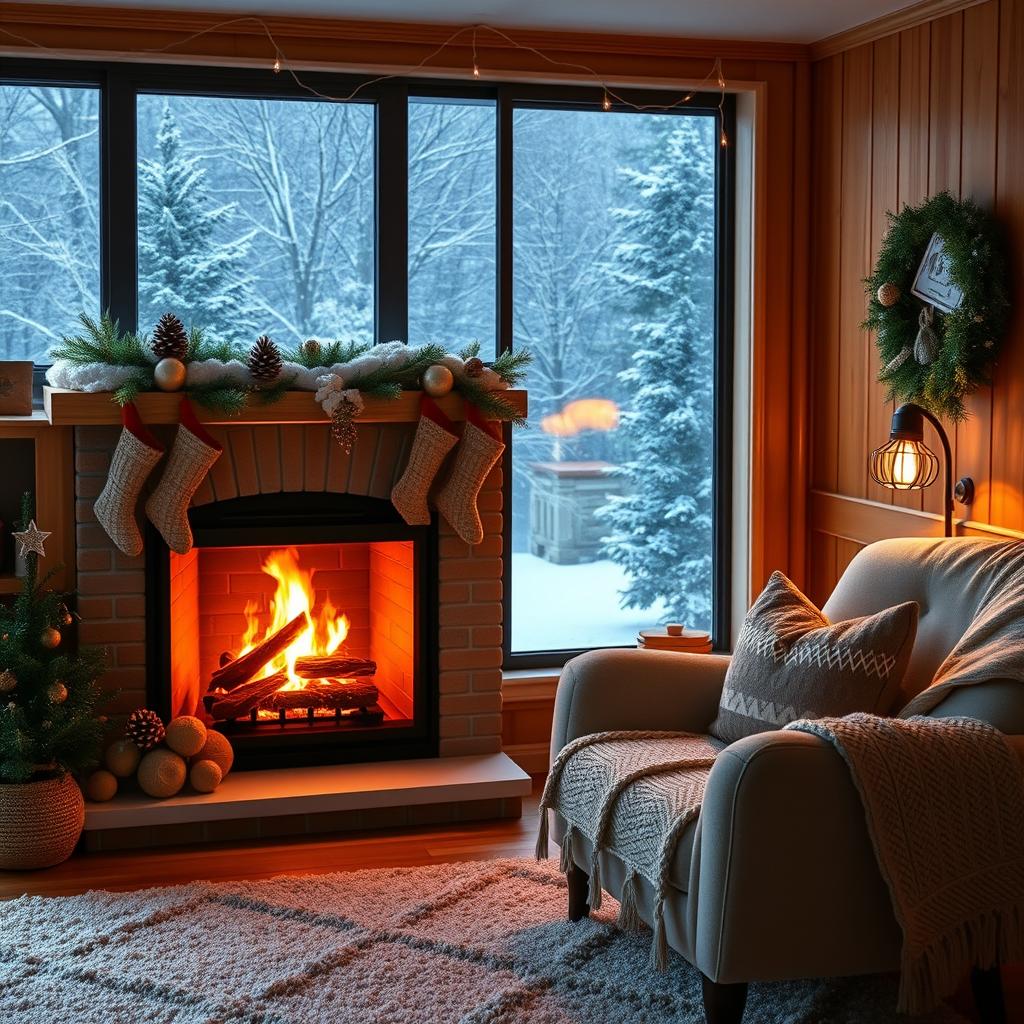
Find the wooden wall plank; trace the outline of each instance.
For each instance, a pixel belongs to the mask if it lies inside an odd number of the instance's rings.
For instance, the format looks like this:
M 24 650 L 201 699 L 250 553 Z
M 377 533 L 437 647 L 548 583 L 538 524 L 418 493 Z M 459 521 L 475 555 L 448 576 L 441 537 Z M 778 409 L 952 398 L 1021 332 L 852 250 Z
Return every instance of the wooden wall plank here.
M 899 149 L 899 83 L 900 79 L 899 36 L 893 35 L 874 43 L 872 103 L 872 162 L 870 222 L 872 265 L 888 226 L 888 213 L 896 210 L 898 205 Z M 885 399 L 887 388 L 877 379 L 880 366 L 874 335 L 869 334 L 866 341 L 868 355 L 867 420 L 866 449 L 871 450 L 884 443 L 888 437 L 894 403 Z M 892 504 L 894 492 L 875 483 L 868 475 L 866 493 L 868 498 Z
M 839 423 L 837 487 L 841 493 L 863 497 L 866 492 L 868 365 L 866 355 L 866 337 L 860 326 L 866 314 L 866 300 L 862 281 L 870 271 L 871 243 L 871 219 L 866 215 L 871 203 L 872 118 L 872 45 L 864 45 L 843 55 L 842 149 L 840 236 Z
M 991 209 L 995 201 L 998 98 L 998 60 L 999 4 L 991 1 L 964 11 L 962 73 L 961 134 L 961 194 Z M 972 518 L 988 522 L 991 514 L 991 477 L 992 387 L 984 387 L 969 398 L 967 403 L 968 419 L 956 427 L 956 477 L 969 476 L 975 481 L 975 500 L 970 512 Z

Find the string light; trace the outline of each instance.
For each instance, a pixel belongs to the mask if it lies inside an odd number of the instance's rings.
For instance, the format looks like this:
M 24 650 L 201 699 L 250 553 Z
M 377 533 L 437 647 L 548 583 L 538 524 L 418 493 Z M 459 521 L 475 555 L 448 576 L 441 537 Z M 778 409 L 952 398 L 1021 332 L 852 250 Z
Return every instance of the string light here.
M 292 66 L 287 64 L 287 58 L 264 19 L 250 15 L 242 15 L 220 21 L 160 47 L 134 49 L 130 51 L 111 51 L 110 56 L 134 57 L 140 54 L 164 54 L 204 36 L 242 24 L 256 25 L 266 37 L 275 54 L 272 66 L 274 74 L 285 70 L 298 87 L 319 99 L 332 102 L 350 102 L 370 86 L 391 80 L 413 77 L 468 33 L 472 34 L 472 77 L 479 80 L 481 73 L 477 58 L 477 37 L 479 32 L 489 32 L 514 49 L 534 55 L 550 67 L 579 74 L 592 80 L 603 92 L 602 109 L 611 111 L 613 103 L 624 109 L 640 112 L 672 110 L 691 102 L 697 92 L 713 78 L 721 93 L 718 109 L 720 118 L 724 112 L 726 85 L 721 58 L 716 58 L 713 67 L 696 88 L 670 103 L 639 104 L 631 101 L 608 85 L 595 69 L 584 64 L 559 60 L 550 56 L 538 48 L 518 41 L 502 29 L 483 23 L 459 27 L 416 64 L 403 71 L 381 75 L 364 80 L 346 95 L 333 95 L 322 92 L 304 81 Z M 53 52 L 54 48 L 0 26 L 0 34 L 44 52 Z M 723 127 L 720 144 L 727 145 L 728 140 Z

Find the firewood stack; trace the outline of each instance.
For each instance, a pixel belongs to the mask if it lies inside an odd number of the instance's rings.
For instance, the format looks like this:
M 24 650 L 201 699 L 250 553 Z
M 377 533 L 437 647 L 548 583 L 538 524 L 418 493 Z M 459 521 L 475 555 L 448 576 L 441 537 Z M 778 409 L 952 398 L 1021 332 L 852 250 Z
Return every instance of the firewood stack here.
M 306 616 L 301 614 L 240 658 L 222 655 L 221 666 L 213 675 L 204 701 L 207 711 L 218 721 L 236 720 L 248 717 L 255 721 L 260 710 L 275 712 L 282 721 L 304 710 L 311 721 L 318 709 L 331 709 L 338 718 L 343 711 L 354 711 L 366 717 L 379 719 L 383 714 L 377 706 L 379 692 L 372 678 L 376 671 L 375 661 L 338 655 L 300 657 L 295 664 L 295 674 L 309 682 L 303 689 L 281 690 L 288 680 L 284 672 L 261 677 L 264 667 L 284 652 L 306 627 Z

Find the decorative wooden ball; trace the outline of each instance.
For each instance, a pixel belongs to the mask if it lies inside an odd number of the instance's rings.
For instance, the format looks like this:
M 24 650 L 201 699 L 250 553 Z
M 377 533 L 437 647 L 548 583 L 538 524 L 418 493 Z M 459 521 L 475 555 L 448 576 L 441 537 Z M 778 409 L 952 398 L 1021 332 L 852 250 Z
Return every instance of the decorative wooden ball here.
M 64 703 L 68 696 L 68 689 L 64 682 L 58 680 L 50 684 L 47 689 L 47 696 L 51 703 L 56 704 Z
M 178 391 L 185 385 L 187 372 L 185 364 L 179 359 L 172 357 L 167 357 L 160 360 L 154 368 L 154 381 L 159 389 L 166 392 Z
M 195 755 L 203 748 L 207 738 L 207 730 L 205 724 L 198 718 L 191 716 L 181 716 L 172 720 L 166 727 L 165 743 L 171 750 L 185 758 Z
M 118 780 L 110 771 L 103 769 L 98 769 L 87 778 L 85 789 L 86 795 L 91 801 L 102 802 L 108 801 L 116 795 L 118 787 Z
M 901 290 L 897 285 L 891 282 L 888 282 L 881 285 L 878 290 L 877 295 L 878 302 L 884 307 L 889 308 L 895 305 L 899 300 L 901 296 Z
M 454 382 L 454 377 L 451 370 L 447 367 L 439 364 L 435 364 L 429 367 L 424 371 L 422 379 L 423 390 L 431 397 L 438 398 L 448 394 L 452 389 Z
M 140 748 L 132 741 L 128 739 L 120 739 L 113 742 L 105 749 L 104 762 L 107 769 L 115 776 L 122 778 L 130 778 L 138 768 L 142 755 Z
M 7 693 L 12 691 L 17 685 L 17 678 L 13 672 L 8 669 L 4 669 L 0 674 L 0 693 Z
M 156 798 L 167 798 L 176 794 L 184 784 L 187 772 L 184 759 L 172 751 L 164 748 L 158 748 L 149 752 L 143 756 L 138 768 L 137 778 L 140 786 L 147 795 Z
M 43 647 L 50 649 L 56 648 L 61 642 L 61 633 L 55 627 L 47 627 L 40 634 L 40 642 Z
M 211 760 L 203 759 L 193 764 L 189 777 L 191 785 L 199 793 L 212 793 L 219 785 L 223 777 L 221 769 L 218 764 Z
M 221 770 L 222 778 L 227 776 L 233 764 L 234 756 L 233 749 L 228 739 L 220 732 L 214 729 L 208 729 L 206 741 L 203 747 L 192 759 L 192 765 L 204 760 L 214 761 Z

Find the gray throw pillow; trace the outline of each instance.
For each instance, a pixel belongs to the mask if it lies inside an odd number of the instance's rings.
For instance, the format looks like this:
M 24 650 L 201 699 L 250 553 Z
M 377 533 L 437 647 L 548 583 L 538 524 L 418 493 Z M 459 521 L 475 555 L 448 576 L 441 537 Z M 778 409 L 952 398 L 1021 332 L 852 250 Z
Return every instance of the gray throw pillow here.
M 917 602 L 907 602 L 872 615 L 833 624 L 781 573 L 776 571 L 746 616 L 725 679 L 718 716 L 710 728 L 711 735 L 727 743 L 755 733 L 782 728 L 791 721 L 862 712 L 887 714 L 899 698 L 899 688 L 908 664 L 916 634 L 919 608 Z

